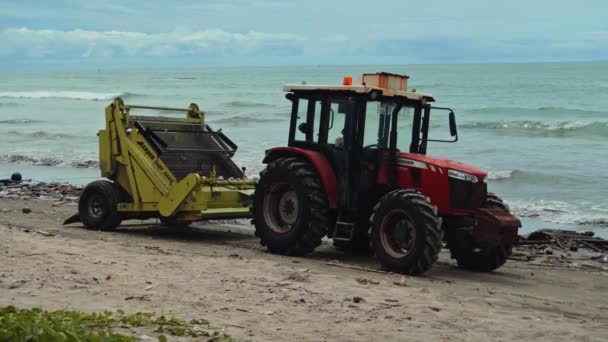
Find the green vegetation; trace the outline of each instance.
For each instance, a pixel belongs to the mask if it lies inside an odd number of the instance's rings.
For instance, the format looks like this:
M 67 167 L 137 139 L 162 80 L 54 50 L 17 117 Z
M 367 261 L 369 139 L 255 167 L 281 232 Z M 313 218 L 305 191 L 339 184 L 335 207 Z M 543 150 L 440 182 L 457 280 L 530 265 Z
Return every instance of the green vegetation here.
M 146 327 L 152 329 L 157 336 L 159 342 L 163 342 L 171 340 L 166 336 L 188 336 L 211 342 L 232 342 L 237 340 L 231 336 L 217 332 L 209 332 L 203 328 L 209 329 L 209 322 L 204 319 L 185 320 L 175 317 L 157 316 L 153 313 L 146 313 L 138 312 L 129 316 L 122 309 L 116 312 L 106 311 L 102 313 L 85 313 L 77 311 L 59 310 L 50 312 L 40 309 L 19 309 L 13 306 L 0 308 L 0 342 L 125 342 L 138 341 L 134 336 L 113 332 L 117 328 L 127 328 Z

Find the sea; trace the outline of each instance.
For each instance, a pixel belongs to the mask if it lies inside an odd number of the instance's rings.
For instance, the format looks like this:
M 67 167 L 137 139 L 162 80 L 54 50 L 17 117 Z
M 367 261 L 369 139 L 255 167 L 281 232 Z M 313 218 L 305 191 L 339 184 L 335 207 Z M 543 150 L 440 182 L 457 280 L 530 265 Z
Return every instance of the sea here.
M 220 129 L 239 146 L 234 160 L 253 176 L 263 168 L 261 161 L 266 149 L 287 144 L 290 104 L 284 97 L 283 84 L 340 84 L 345 74 L 357 78 L 361 73 L 383 71 L 410 75 L 408 87 L 420 92 L 432 93 L 438 106 L 454 108 L 460 137 L 457 143 L 430 143 L 426 153 L 472 164 L 489 172 L 488 188 L 503 198 L 524 223 L 523 232 L 544 228 L 553 228 L 592 231 L 601 236 L 608 236 L 608 62 L 573 63 L 327 66 L 129 70 L 0 70 L 0 179 L 9 177 L 14 172 L 20 172 L 24 178 L 45 182 L 54 181 L 83 185 L 100 177 L 97 162 L 97 130 L 104 128 L 104 108 L 117 96 L 132 104 L 186 107 L 193 102 L 205 111 L 207 123 L 214 129 Z M 432 120 L 430 137 L 446 137 L 448 116 L 435 115 Z M 409 136 L 411 127 L 403 127 L 403 137 Z

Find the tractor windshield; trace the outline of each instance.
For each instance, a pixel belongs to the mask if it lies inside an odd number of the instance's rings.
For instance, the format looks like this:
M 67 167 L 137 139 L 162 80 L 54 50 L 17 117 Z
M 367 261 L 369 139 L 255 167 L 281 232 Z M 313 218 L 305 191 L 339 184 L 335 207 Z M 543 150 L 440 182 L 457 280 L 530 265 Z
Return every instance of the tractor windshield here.
M 391 121 L 390 118 L 396 106 L 395 102 L 391 101 L 368 101 L 366 111 L 366 125 L 364 141 L 364 146 L 372 148 L 387 148 L 389 141 L 390 125 Z M 403 106 L 399 112 L 398 125 L 398 130 L 400 133 L 411 126 L 413 107 Z M 407 134 L 398 134 L 397 148 L 403 151 L 407 151 L 409 147 L 411 135 Z
M 397 135 L 396 148 L 404 152 L 408 151 L 425 154 L 428 142 L 456 142 L 458 138 L 454 113 L 451 108 L 435 107 L 415 102 L 407 103 L 399 110 L 397 120 Z M 368 101 L 366 111 L 366 127 L 364 141 L 364 146 L 370 148 L 389 148 L 392 115 L 397 105 L 394 101 Z M 433 122 L 433 126 L 440 128 L 437 135 L 429 136 L 429 129 L 431 125 L 431 112 L 439 114 Z M 446 123 L 446 112 L 448 119 Z

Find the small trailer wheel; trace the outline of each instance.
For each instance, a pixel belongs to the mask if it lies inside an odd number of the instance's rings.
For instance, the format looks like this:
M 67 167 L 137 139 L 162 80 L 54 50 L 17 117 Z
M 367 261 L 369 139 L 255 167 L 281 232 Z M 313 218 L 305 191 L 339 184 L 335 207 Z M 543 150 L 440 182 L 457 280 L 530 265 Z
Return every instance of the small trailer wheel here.
M 86 228 L 107 231 L 113 230 L 121 223 L 122 219 L 121 215 L 118 211 L 118 204 L 123 196 L 123 190 L 117 185 L 111 182 L 104 180 L 99 180 L 88 184 L 84 189 L 81 194 L 78 205 L 79 216 L 81 220 Z

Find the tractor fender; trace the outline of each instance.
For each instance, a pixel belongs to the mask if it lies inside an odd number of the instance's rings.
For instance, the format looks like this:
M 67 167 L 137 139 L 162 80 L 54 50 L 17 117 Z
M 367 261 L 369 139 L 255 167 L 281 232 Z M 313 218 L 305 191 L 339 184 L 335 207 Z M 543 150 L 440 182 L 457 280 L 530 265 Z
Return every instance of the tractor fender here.
M 311 163 L 317 172 L 320 178 L 327 195 L 330 208 L 336 208 L 338 195 L 337 188 L 337 180 L 330 163 L 322 153 L 293 147 L 278 147 L 266 151 L 266 155 L 262 162 L 266 164 L 280 158 L 294 156 L 306 159 Z

